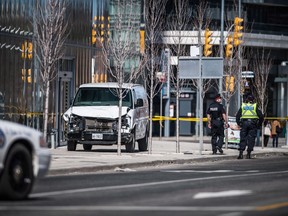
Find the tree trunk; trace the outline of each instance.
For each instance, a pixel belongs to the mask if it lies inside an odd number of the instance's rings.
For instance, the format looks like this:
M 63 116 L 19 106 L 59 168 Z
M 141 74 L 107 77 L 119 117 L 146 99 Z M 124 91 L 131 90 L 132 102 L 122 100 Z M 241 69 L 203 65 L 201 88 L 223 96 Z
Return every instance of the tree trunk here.
M 228 128 L 226 128 L 225 131 L 225 149 L 228 149 Z M 226 114 L 227 122 L 228 124 L 228 112 L 230 104 L 231 103 L 227 102 L 226 110 Z
M 150 80 L 151 80 L 150 87 L 150 111 L 149 115 L 150 117 L 149 124 L 150 122 L 149 131 L 149 138 L 148 153 L 151 154 L 152 152 L 152 129 L 153 123 L 152 119 L 153 115 L 153 98 L 154 90 L 153 92 L 154 86 L 154 55 L 153 50 L 154 52 L 154 47 L 152 43 L 151 48 L 152 51 L 151 56 L 151 63 Z
M 180 131 L 179 122 L 179 106 L 180 108 L 179 103 L 179 93 L 180 95 L 179 88 L 176 94 L 176 153 L 180 153 L 180 149 L 179 136 L 179 129 Z
M 117 147 L 117 155 L 119 155 L 120 157 L 121 153 L 121 125 L 122 127 L 121 123 L 122 109 L 122 85 L 120 85 L 119 102 L 119 111 L 118 126 L 118 132 Z
M 49 97 L 49 92 L 50 82 L 49 80 L 46 84 L 45 95 L 44 111 L 43 115 L 44 119 L 43 118 L 44 126 L 44 131 L 43 129 L 44 136 L 44 140 L 47 140 L 47 135 L 48 119 Z

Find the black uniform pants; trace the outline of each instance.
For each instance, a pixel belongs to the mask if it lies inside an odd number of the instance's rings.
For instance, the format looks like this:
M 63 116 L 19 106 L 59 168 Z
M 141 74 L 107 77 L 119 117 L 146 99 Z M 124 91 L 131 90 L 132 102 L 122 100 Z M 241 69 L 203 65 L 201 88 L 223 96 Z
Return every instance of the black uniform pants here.
M 222 121 L 220 121 L 222 122 L 217 125 L 213 125 L 212 123 L 211 132 L 212 136 L 211 141 L 212 147 L 212 151 L 216 153 L 217 149 L 217 147 L 221 149 L 223 144 L 224 138 L 224 126 Z
M 240 133 L 240 146 L 239 150 L 242 151 L 246 150 L 245 149 L 247 145 L 248 146 L 247 151 L 249 152 L 253 151 L 255 145 L 255 141 L 257 134 L 257 121 L 255 120 L 243 120 L 242 123 Z

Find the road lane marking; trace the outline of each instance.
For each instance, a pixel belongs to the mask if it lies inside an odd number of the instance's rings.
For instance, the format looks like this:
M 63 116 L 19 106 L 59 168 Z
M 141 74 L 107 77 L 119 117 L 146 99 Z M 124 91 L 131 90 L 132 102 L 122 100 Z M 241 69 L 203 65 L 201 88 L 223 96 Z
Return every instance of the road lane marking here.
M 58 196 L 67 194 L 80 193 L 99 191 L 103 191 L 121 189 L 145 187 L 162 185 L 165 184 L 174 184 L 187 182 L 200 181 L 208 180 L 221 179 L 233 178 L 244 177 L 259 176 L 264 175 L 268 175 L 283 174 L 288 173 L 288 170 L 284 171 L 278 171 L 262 173 L 237 174 L 236 175 L 216 176 L 208 177 L 192 178 L 186 179 L 174 180 L 155 182 L 141 183 L 137 184 L 121 185 L 110 186 L 96 187 L 89 188 L 75 189 L 56 191 L 49 192 L 35 193 L 30 195 L 29 197 L 33 198 L 51 196 Z
M 162 170 L 159 172 L 175 173 L 222 173 L 237 172 L 234 170 Z M 252 173 L 259 172 L 259 170 L 250 170 L 246 171 L 242 171 L 248 173 Z
M 176 173 L 223 173 L 234 172 L 234 170 L 161 170 L 161 172 Z
M 227 190 L 229 191 L 212 192 L 204 192 L 198 193 L 193 196 L 194 199 L 198 199 L 211 198 L 226 197 L 237 196 L 250 194 L 253 192 L 250 190 Z
M 215 212 L 216 211 L 226 212 L 235 211 L 252 211 L 256 208 L 252 206 L 89 206 L 85 205 L 83 206 L 77 205 L 79 206 L 72 205 L 74 206 L 12 206 L 0 206 L 0 211 L 5 211 L 9 210 L 18 211 L 147 211 L 151 212 L 154 211 L 170 211 L 168 212 L 174 211 L 178 212 L 183 211 L 195 211 L 200 212 L 198 211 L 204 212 L 211 211 Z
M 256 210 L 259 211 L 264 211 L 276 209 L 284 207 L 288 207 L 288 202 L 285 202 L 281 203 L 277 203 L 269 205 L 262 206 L 256 207 Z

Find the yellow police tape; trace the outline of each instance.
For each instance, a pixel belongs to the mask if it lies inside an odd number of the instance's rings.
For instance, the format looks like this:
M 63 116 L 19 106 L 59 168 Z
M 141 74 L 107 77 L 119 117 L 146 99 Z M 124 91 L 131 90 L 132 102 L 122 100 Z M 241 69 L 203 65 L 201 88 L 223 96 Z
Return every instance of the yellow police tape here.
M 155 116 L 151 119 L 154 121 L 162 121 L 169 120 L 174 121 L 178 118 L 174 117 L 160 116 Z M 200 118 L 184 117 L 179 117 L 180 122 L 181 121 L 185 121 L 198 122 L 200 121 Z M 282 121 L 280 120 L 286 121 L 288 120 L 288 116 L 286 117 L 265 117 L 265 120 L 274 120 L 276 119 Z M 203 122 L 207 122 L 207 118 L 205 118 L 207 117 L 203 118 Z
M 159 121 L 170 120 L 174 121 L 178 118 L 174 117 L 160 116 L 154 116 L 152 119 L 152 121 Z M 179 120 L 182 121 L 186 121 L 199 122 L 200 120 L 200 118 L 184 117 L 179 117 Z M 207 121 L 207 120 L 206 116 L 204 119 L 203 117 L 203 121 Z
M 26 113 L 6 113 L 9 115 L 20 115 L 25 116 L 25 114 L 28 118 L 34 116 L 43 116 L 43 113 L 41 112 L 28 112 Z M 176 121 L 177 119 L 176 117 L 160 116 L 154 116 L 152 119 L 152 121 L 166 121 L 164 120 Z M 179 117 L 180 122 L 181 121 L 198 122 L 200 121 L 200 118 L 190 117 Z M 274 120 L 276 119 L 282 121 L 286 121 L 288 120 L 288 116 L 286 117 L 265 117 L 265 120 Z M 56 116 L 56 113 L 49 113 L 48 116 Z M 207 122 L 207 118 L 205 117 L 203 117 L 203 122 Z

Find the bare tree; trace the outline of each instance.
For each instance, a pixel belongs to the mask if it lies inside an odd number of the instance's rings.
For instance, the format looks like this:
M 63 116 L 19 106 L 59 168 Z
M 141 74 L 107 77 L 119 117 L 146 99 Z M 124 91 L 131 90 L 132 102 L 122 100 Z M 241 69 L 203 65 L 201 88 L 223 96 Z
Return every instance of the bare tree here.
M 53 81 L 57 75 L 57 64 L 59 59 L 61 59 L 64 54 L 64 49 L 63 45 L 68 35 L 66 29 L 67 31 L 67 22 L 65 22 L 65 16 L 67 5 L 66 0 L 49 0 L 45 1 L 37 1 L 37 11 L 35 16 L 34 33 L 34 38 L 36 46 L 35 53 L 41 67 L 40 72 L 41 77 L 43 85 L 44 98 L 44 109 L 43 113 L 44 119 L 44 137 L 47 137 L 48 114 L 49 96 L 49 90 L 51 81 Z
M 209 31 L 209 26 L 211 22 L 211 13 L 209 9 L 208 8 L 208 4 L 206 1 L 202 1 L 201 1 L 198 6 L 197 4 L 196 13 L 193 19 L 193 23 L 195 27 L 198 32 L 198 46 L 200 51 L 199 55 L 200 59 L 200 66 L 202 63 L 202 55 L 203 45 L 202 41 L 203 29 Z M 198 107 L 197 108 L 199 111 L 199 116 L 200 122 L 199 120 L 200 136 L 200 154 L 202 153 L 203 143 L 203 102 L 205 95 L 206 92 L 210 89 L 211 89 L 212 81 L 211 79 L 203 79 L 201 75 L 200 79 L 196 80 L 192 80 L 192 84 L 198 89 L 201 100 Z
M 177 63 L 179 63 L 179 57 L 187 55 L 187 52 L 183 45 L 188 36 L 185 36 L 185 31 L 188 30 L 192 15 L 192 11 L 189 6 L 189 0 L 183 0 L 179 1 L 177 0 L 173 0 L 174 8 L 174 14 L 169 17 L 168 28 L 172 31 L 173 35 L 172 34 L 173 40 L 173 44 L 170 44 L 171 52 L 175 55 L 177 59 Z M 179 123 L 179 100 L 181 92 L 184 86 L 188 82 L 184 79 L 180 79 L 179 68 L 179 64 L 176 64 L 176 73 L 170 72 L 170 78 L 171 82 L 175 89 L 176 99 L 176 153 L 180 153 L 179 132 L 180 128 Z
M 152 129 L 153 105 L 153 101 L 154 97 L 158 94 L 162 87 L 162 84 L 155 74 L 158 72 L 163 71 L 163 67 L 161 70 L 161 63 L 157 57 L 159 56 L 159 51 L 161 48 L 160 38 L 164 27 L 164 19 L 165 7 L 167 3 L 167 0 L 145 0 L 145 16 L 146 34 L 145 41 L 146 39 L 145 50 L 145 56 L 147 60 L 146 64 L 146 68 L 147 72 L 142 74 L 144 79 L 145 85 L 147 90 L 149 90 L 150 109 L 149 140 L 148 151 L 150 155 L 152 152 Z
M 243 60 L 246 52 L 245 47 L 241 45 L 245 39 L 243 35 L 242 40 L 243 41 L 239 41 L 238 37 L 241 35 L 235 37 L 236 33 L 242 34 L 239 29 L 236 31 L 236 25 L 240 25 L 235 23 L 235 19 L 242 19 L 237 17 L 234 18 L 234 22 L 228 21 L 228 17 L 226 24 L 227 34 L 225 38 L 226 44 L 225 55 L 226 57 L 224 67 L 224 74 L 222 84 L 222 89 L 224 89 L 222 96 L 226 103 L 226 117 L 230 116 L 230 107 L 232 100 L 233 96 L 238 92 L 239 96 L 244 93 L 244 81 L 241 76 Z M 225 132 L 225 148 L 228 149 L 228 129 Z M 237 6 L 235 4 L 235 14 L 237 10 Z
M 266 115 L 266 112 L 268 103 L 268 99 L 267 84 L 269 73 L 271 69 L 272 65 L 272 60 L 270 56 L 270 51 L 266 52 L 264 48 L 261 51 L 259 50 L 256 51 L 256 55 L 252 55 L 256 57 L 252 60 L 252 67 L 254 74 L 254 78 L 252 81 L 254 88 L 256 92 L 255 97 L 260 110 Z M 262 132 L 261 138 L 262 144 L 262 148 L 264 148 L 264 127 L 261 128 Z
M 140 57 L 138 40 L 139 42 L 139 31 L 140 9 L 140 2 L 136 0 L 112 0 L 110 3 L 113 8 L 114 12 L 111 16 L 111 36 L 106 41 L 104 40 L 102 44 L 102 50 L 104 54 L 104 62 L 109 73 L 118 84 L 119 89 L 115 93 L 119 98 L 119 108 L 118 129 L 117 150 L 117 154 L 121 156 L 121 127 L 122 105 L 122 101 L 128 91 L 123 88 L 123 84 L 133 82 L 138 78 L 144 66 Z M 131 144 L 132 149 L 135 144 L 135 137 Z

